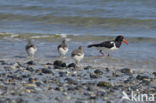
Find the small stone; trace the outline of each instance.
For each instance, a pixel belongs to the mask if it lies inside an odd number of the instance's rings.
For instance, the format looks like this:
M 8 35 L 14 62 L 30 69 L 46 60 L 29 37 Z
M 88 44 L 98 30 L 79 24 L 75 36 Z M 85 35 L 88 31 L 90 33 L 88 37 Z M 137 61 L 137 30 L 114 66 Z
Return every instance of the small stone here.
M 112 86 L 109 82 L 103 81 L 99 81 L 101 82 L 98 82 L 97 86 L 102 87 L 111 88 Z
M 69 64 L 67 67 L 70 68 L 76 68 L 76 64 L 74 63 Z
M 91 66 L 88 66 L 84 68 L 84 70 L 95 69 Z
M 37 78 L 30 78 L 28 79 L 29 83 L 35 83 L 37 80 Z
M 46 63 L 46 65 L 54 65 L 51 63 Z
M 115 77 L 119 77 L 119 74 L 116 72 L 114 72 L 111 74 Z
M 97 69 L 93 72 L 98 75 L 102 75 L 103 73 L 101 70 Z
M 31 60 L 32 61 L 29 61 L 25 64 L 32 65 L 36 65 L 36 63 L 35 62 Z
M 128 68 L 125 68 L 120 70 L 122 74 L 123 73 L 124 73 L 128 75 L 132 74 L 134 72 L 132 70 Z
M 108 67 L 106 68 L 105 68 L 108 73 L 110 71 Z
M 96 75 L 92 73 L 90 73 L 90 78 L 96 79 L 97 77 L 98 79 L 97 75 Z
M 61 69 L 65 67 L 66 67 L 66 63 L 61 62 L 63 61 L 56 60 L 56 62 L 55 60 L 53 64 L 55 69 Z
M 48 69 L 43 68 L 42 71 L 42 73 L 48 74 L 52 73 L 52 71 Z
M 39 86 L 38 87 L 42 85 L 42 84 L 43 83 L 39 82 L 34 83 L 37 85 L 35 86 Z
M 34 70 L 32 67 L 28 67 L 25 69 L 31 72 L 35 71 Z
M 149 77 L 147 76 L 137 75 L 136 79 L 140 80 L 149 79 Z
M 156 72 L 151 73 L 155 75 L 153 76 L 156 76 Z
M 65 72 L 59 72 L 60 77 L 62 77 L 66 76 L 67 73 Z

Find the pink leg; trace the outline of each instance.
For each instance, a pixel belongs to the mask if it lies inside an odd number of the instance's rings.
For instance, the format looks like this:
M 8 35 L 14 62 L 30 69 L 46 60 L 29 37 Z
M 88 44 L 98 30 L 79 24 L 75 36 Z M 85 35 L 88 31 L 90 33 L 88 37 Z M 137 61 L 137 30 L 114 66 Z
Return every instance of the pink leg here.
M 104 56 L 106 55 L 101 51 L 103 50 L 99 50 L 99 54 L 100 53 Z
M 108 55 L 109 56 L 110 56 L 109 52 Z

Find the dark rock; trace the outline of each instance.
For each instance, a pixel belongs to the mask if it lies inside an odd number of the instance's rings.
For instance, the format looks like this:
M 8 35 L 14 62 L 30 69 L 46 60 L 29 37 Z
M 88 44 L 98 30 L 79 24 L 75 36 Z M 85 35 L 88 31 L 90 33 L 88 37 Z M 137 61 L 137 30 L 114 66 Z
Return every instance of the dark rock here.
M 52 73 L 52 71 L 48 69 L 43 68 L 42 71 L 42 73 L 48 74 Z
M 94 79 L 98 78 L 97 75 L 96 75 L 92 73 L 90 73 L 90 78 Z
M 36 63 L 35 62 L 31 60 L 32 61 L 29 61 L 25 64 L 32 65 L 36 65 Z
M 148 76 L 138 75 L 137 75 L 136 79 L 140 80 L 149 79 L 149 77 Z
M 29 102 L 21 98 L 17 98 L 16 101 L 16 103 L 27 103 Z
M 101 82 L 98 82 L 97 86 L 102 87 L 111 88 L 112 86 L 109 82 L 103 81 L 99 81 Z
M 65 67 L 66 67 L 66 63 L 62 62 L 63 61 L 56 60 L 56 62 L 55 60 L 53 64 L 55 69 L 61 69 Z
M 119 74 L 116 72 L 114 72 L 111 74 L 115 77 L 119 77 Z
M 69 64 L 67 67 L 70 68 L 76 68 L 76 64 L 74 63 Z
M 97 69 L 93 72 L 98 75 L 102 75 L 103 73 L 101 70 Z
M 29 78 L 30 76 L 30 74 L 26 74 L 22 75 L 22 78 Z
M 46 63 L 46 65 L 54 65 L 51 63 Z
M 62 77 L 66 76 L 67 73 L 65 72 L 59 72 L 59 76 Z
M 84 68 L 84 70 L 95 69 L 91 66 L 88 66 Z
M 25 69 L 31 72 L 35 71 L 34 70 L 32 67 L 28 67 Z
M 66 78 L 65 80 L 69 83 L 67 84 L 72 84 L 77 85 L 78 83 L 74 80 L 70 78 Z
M 8 65 L 8 63 L 3 60 L 0 60 L 1 65 Z
M 105 68 L 108 73 L 110 71 L 108 67 L 106 68 Z
M 128 75 L 132 74 L 132 70 L 128 68 L 126 68 L 119 70 L 122 72 L 120 73 L 124 73 Z
M 153 76 L 156 76 L 156 72 L 151 73 L 155 75 Z
M 36 84 L 35 82 L 36 86 L 41 86 L 43 84 L 40 82 L 36 82 Z

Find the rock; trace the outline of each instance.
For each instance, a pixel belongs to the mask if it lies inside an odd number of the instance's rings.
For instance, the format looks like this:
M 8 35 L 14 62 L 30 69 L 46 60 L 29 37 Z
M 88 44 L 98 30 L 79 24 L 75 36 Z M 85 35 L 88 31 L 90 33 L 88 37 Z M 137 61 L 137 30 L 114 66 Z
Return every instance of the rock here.
M 128 75 L 132 74 L 134 72 L 132 70 L 128 68 L 123 68 L 125 69 L 121 69 L 120 72 L 123 73 L 127 74 Z
M 112 86 L 109 82 L 103 81 L 99 81 L 101 82 L 98 82 L 97 86 L 102 87 L 111 88 Z
M 37 80 L 37 78 L 30 78 L 28 79 L 29 83 L 35 83 Z
M 66 76 L 67 72 L 59 72 L 59 76 L 62 77 Z
M 111 74 L 115 77 L 119 77 L 119 74 L 116 72 L 114 72 Z
M 28 67 L 25 69 L 31 72 L 35 71 L 34 70 L 32 67 Z
M 46 63 L 46 65 L 54 65 L 51 63 Z
M 102 75 L 103 73 L 101 70 L 97 69 L 93 72 L 98 75 Z
M 19 97 L 19 98 L 16 99 L 16 103 L 27 103 L 29 102 L 25 100 Z
M 61 69 L 65 67 L 66 67 L 66 63 L 62 62 L 63 61 L 56 60 L 56 62 L 55 60 L 53 64 L 55 69 Z
M 43 68 L 42 71 L 42 73 L 49 74 L 53 73 L 52 72 L 51 70 Z
M 98 78 L 97 75 L 96 75 L 92 73 L 90 73 L 90 78 L 94 79 Z
M 106 68 L 105 68 L 108 73 L 110 71 L 108 67 Z
M 149 79 L 149 77 L 148 76 L 138 75 L 137 75 L 136 79 L 140 80 Z
M 25 64 L 32 65 L 36 65 L 36 63 L 35 62 L 31 60 L 32 61 L 29 61 Z
M 3 60 L 0 60 L 1 65 L 8 65 L 8 63 Z
M 77 85 L 78 83 L 74 80 L 70 78 L 66 78 L 65 80 L 69 83 L 67 84 L 72 84 Z
M 84 70 L 95 69 L 91 66 L 88 66 L 84 68 Z
M 76 68 L 76 64 L 74 63 L 69 64 L 67 67 L 70 68 Z
M 151 73 L 155 75 L 153 76 L 156 76 L 156 72 Z
M 43 83 L 39 82 L 34 83 L 37 85 L 35 86 L 39 86 L 38 87 L 42 85 L 42 84 Z

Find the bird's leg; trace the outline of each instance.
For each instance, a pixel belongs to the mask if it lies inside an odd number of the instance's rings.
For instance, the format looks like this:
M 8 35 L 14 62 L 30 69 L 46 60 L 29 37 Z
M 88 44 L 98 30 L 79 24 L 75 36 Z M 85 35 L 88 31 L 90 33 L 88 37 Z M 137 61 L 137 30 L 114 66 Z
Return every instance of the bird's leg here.
M 101 51 L 103 50 L 99 50 L 99 54 L 100 53 L 104 56 L 106 55 Z
M 109 52 L 108 51 L 108 56 L 110 56 Z

